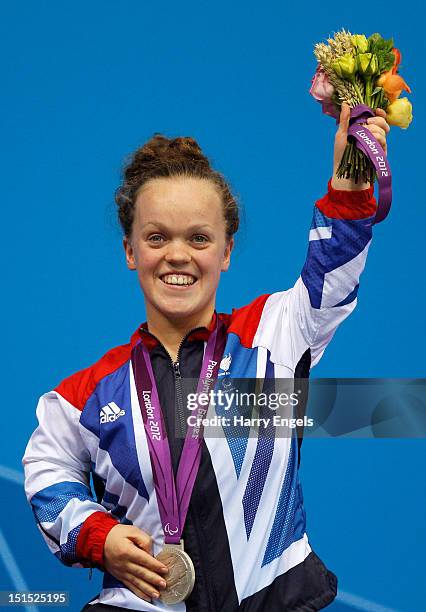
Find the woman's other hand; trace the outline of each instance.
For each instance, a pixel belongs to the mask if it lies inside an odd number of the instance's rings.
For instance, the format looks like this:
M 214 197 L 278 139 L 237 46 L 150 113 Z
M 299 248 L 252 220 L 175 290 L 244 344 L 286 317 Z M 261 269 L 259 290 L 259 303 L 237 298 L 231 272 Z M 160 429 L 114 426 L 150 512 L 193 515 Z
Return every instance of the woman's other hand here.
M 162 563 L 156 560 L 152 554 L 152 538 L 142 530 L 134 526 L 116 525 L 109 532 L 104 544 L 104 565 L 105 569 L 139 597 L 147 601 L 158 598 L 160 594 L 160 589 L 167 587 L 164 577 L 168 572 L 168 568 Z
M 332 187 L 337 189 L 357 191 L 369 188 L 371 183 L 356 183 L 349 179 L 338 178 L 336 174 L 347 143 L 347 132 L 349 127 L 350 109 L 349 105 L 342 103 L 339 127 L 336 133 L 334 147 Z M 387 146 L 386 137 L 390 130 L 390 127 L 386 121 L 386 112 L 382 109 L 375 109 L 376 116 L 368 118 L 366 125 L 367 129 L 372 133 L 387 154 Z

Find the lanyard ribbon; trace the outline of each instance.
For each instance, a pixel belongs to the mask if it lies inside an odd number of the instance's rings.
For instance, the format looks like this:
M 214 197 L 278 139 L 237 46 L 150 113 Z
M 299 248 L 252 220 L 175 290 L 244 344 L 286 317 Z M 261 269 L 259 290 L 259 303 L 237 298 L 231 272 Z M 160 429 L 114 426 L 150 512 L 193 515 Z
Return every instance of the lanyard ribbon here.
M 379 188 L 378 206 L 374 222 L 376 224 L 384 220 L 387 216 L 391 207 L 392 197 L 392 177 L 389 163 L 383 149 L 369 130 L 363 125 L 369 117 L 376 116 L 371 108 L 365 105 L 357 105 L 351 109 L 350 116 L 350 126 L 348 130 L 348 134 L 356 139 L 356 147 L 362 151 L 371 161 L 376 171 Z
M 190 500 L 201 458 L 203 427 L 195 425 L 188 427 L 175 481 L 169 444 L 156 384 L 148 351 L 141 341 L 135 348 L 132 354 L 132 363 L 139 402 L 145 429 L 152 468 L 154 485 L 166 544 L 179 544 L 182 534 Z M 226 341 L 226 329 L 217 315 L 217 323 L 207 342 L 197 388 L 197 399 L 200 393 L 209 393 L 215 384 Z M 196 416 L 203 419 L 209 407 L 198 404 Z

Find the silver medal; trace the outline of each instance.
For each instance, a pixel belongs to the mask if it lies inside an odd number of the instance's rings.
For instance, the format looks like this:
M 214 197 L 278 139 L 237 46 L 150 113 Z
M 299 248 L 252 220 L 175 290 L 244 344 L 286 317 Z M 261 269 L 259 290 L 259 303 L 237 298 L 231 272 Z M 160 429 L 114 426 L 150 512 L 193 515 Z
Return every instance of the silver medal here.
M 167 585 L 165 589 L 160 589 L 160 600 L 166 604 L 174 604 L 179 603 L 188 598 L 192 591 L 195 581 L 195 570 L 191 559 L 188 554 L 184 551 L 183 544 L 183 540 L 178 544 L 165 544 L 162 551 L 155 557 L 168 567 L 169 571 L 165 578 Z

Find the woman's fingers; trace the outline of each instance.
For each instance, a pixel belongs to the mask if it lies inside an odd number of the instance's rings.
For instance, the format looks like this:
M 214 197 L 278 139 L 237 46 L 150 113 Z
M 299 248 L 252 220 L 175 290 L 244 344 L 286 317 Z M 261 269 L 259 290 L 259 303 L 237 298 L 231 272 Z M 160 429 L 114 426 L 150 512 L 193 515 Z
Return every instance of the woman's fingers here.
M 160 574 L 165 575 L 168 573 L 168 568 L 164 564 L 148 553 L 136 548 L 131 550 L 128 556 L 127 561 L 133 565 L 146 568 L 149 570 L 159 578 L 161 578 Z
M 166 583 L 165 579 L 169 569 L 156 559 L 144 551 L 137 549 L 135 554 L 132 550 L 132 554 L 120 559 L 118 563 L 113 566 L 106 569 L 121 581 L 123 576 L 129 577 L 133 577 L 136 581 L 140 580 L 150 585 L 150 588 L 166 588 Z M 165 569 L 163 572 L 163 566 Z
M 126 537 L 134 544 L 139 548 L 149 553 L 153 552 L 152 551 L 152 537 L 148 534 L 142 530 L 133 526 L 132 526 L 128 533 L 126 533 Z
M 159 599 L 159 593 L 149 585 L 140 580 L 135 579 L 132 575 L 129 575 L 125 578 L 121 579 L 121 582 L 134 593 L 139 597 L 144 600 L 149 602 L 153 599 Z
M 107 570 L 108 566 L 119 567 L 130 562 L 146 567 L 156 573 L 167 573 L 168 569 L 163 563 L 159 561 L 151 554 L 152 548 L 152 538 L 143 531 L 133 526 L 116 525 L 109 533 L 106 539 L 104 547 L 104 559 Z
M 386 139 L 386 133 L 384 129 L 374 124 L 370 124 L 366 126 L 370 132 L 376 136 L 382 138 Z
M 133 563 L 129 563 L 126 568 L 128 573 L 132 574 L 136 579 L 142 580 L 159 589 L 167 587 L 165 578 L 150 570 L 146 566 L 137 565 Z
M 378 126 L 374 124 L 368 124 L 368 129 L 371 133 L 376 139 L 382 147 L 386 153 L 387 149 L 386 134 L 385 130 Z
M 381 117 L 386 118 L 386 113 L 384 109 L 378 108 L 376 110 L 375 108 L 376 115 Z
M 367 119 L 367 124 L 370 125 L 374 124 L 380 127 L 387 133 L 389 133 L 390 129 L 390 127 L 386 121 L 383 117 L 371 117 Z

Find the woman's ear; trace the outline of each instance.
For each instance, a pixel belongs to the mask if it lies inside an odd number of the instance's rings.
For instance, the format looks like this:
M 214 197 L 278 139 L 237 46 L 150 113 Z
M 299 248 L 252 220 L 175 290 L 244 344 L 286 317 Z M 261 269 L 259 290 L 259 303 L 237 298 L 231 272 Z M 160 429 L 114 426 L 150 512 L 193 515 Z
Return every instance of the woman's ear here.
M 226 271 L 228 270 L 230 265 L 231 253 L 234 246 L 234 240 L 232 237 L 231 239 L 227 241 L 225 249 L 224 256 L 222 264 L 221 271 Z
M 136 265 L 133 248 L 131 244 L 131 242 L 129 238 L 125 236 L 123 239 L 123 246 L 125 251 L 127 267 L 131 270 L 136 270 Z

